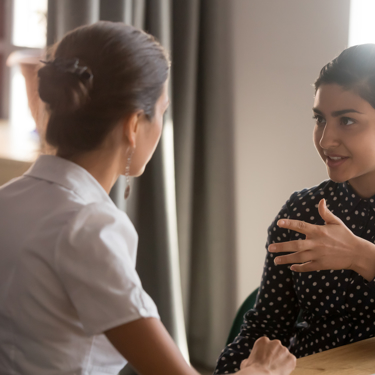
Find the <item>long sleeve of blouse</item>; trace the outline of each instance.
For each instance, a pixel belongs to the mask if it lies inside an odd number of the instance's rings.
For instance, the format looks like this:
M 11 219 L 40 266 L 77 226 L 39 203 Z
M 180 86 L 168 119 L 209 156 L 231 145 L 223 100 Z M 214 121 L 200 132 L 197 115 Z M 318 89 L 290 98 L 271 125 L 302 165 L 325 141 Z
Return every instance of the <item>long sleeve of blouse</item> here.
M 279 339 L 297 358 L 375 336 L 375 280 L 368 282 L 360 275 L 353 270 L 329 270 L 301 273 L 290 271 L 290 265 L 274 265 L 274 255 L 267 251 L 262 278 L 255 306 L 245 314 L 241 331 L 234 341 L 225 348 L 219 357 L 215 373 L 220 374 L 232 373 L 238 371 L 242 360 L 248 358 L 255 341 L 263 335 L 273 339 Z M 282 208 L 268 230 L 267 249 L 269 244 L 289 241 L 302 240 L 306 237 L 299 233 L 278 227 L 276 223 L 281 217 L 304 221 L 316 225 L 325 225 L 318 212 L 318 201 L 325 197 L 329 209 L 344 222 L 354 234 L 370 242 L 375 243 L 375 196 L 366 200 L 357 195 L 348 182 L 338 183 L 328 180 L 317 186 L 294 193 Z M 301 318 L 300 323 L 296 323 L 299 313 Z
M 233 373 L 238 371 L 242 361 L 248 357 L 255 342 L 259 337 L 266 336 L 272 339 L 278 338 L 284 346 L 289 347 L 291 337 L 293 336 L 294 324 L 299 313 L 299 305 L 294 291 L 291 271 L 287 265 L 277 266 L 274 263 L 274 254 L 267 252 L 263 272 L 255 307 L 245 314 L 241 331 L 232 344 L 231 342 L 220 355 L 215 373 L 222 374 Z M 268 230 L 268 236 L 266 247 L 270 244 L 289 240 L 290 235 L 290 231 L 286 229 L 278 227 L 276 223 L 281 218 L 289 218 L 290 205 L 293 197 L 285 204 L 271 225 Z

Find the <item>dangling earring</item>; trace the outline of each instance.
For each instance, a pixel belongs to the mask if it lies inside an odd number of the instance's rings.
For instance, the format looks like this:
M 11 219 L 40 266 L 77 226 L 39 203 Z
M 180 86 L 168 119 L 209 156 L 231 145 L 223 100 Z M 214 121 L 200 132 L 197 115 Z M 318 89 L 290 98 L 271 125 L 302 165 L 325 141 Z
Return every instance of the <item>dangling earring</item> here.
M 129 197 L 131 188 L 130 185 L 130 176 L 129 178 L 130 171 L 130 167 L 132 158 L 134 151 L 134 149 L 131 149 L 130 153 L 127 159 L 127 162 L 125 172 L 126 186 L 124 196 L 125 201 L 128 197 Z

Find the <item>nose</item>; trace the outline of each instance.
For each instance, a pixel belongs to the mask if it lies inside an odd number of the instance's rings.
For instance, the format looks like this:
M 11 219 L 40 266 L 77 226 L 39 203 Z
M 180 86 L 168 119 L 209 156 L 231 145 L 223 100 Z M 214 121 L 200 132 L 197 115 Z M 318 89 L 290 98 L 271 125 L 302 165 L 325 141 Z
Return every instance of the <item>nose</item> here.
M 339 139 L 339 135 L 336 128 L 335 128 L 334 124 L 328 124 L 328 121 L 327 123 L 324 127 L 320 136 L 319 144 L 321 148 L 325 149 L 329 149 L 337 147 L 340 143 Z

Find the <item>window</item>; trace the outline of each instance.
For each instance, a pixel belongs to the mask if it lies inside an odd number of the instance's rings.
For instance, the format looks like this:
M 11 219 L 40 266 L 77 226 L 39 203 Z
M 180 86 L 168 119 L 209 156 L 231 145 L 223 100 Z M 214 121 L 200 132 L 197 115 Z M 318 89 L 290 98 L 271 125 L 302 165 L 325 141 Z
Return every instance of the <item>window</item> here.
M 14 0 L 13 19 L 13 26 L 12 41 L 15 46 L 34 48 L 44 48 L 46 44 L 46 32 L 47 22 L 46 18 L 47 8 L 47 0 Z
M 374 20 L 375 8 L 375 0 L 351 0 L 350 9 L 349 39 L 349 46 L 360 44 L 369 43 L 375 43 L 375 24 Z
M 3 34 L 0 33 L 0 38 L 2 37 L 0 61 L 0 68 L 2 68 L 2 96 L 0 97 L 2 110 L 0 115 L 4 118 L 8 118 L 12 127 L 21 131 L 30 132 L 35 128 L 35 123 L 30 112 L 27 99 L 25 81 L 21 71 L 19 62 L 24 61 L 37 60 L 42 50 L 46 46 L 47 0 L 1 0 L 0 7 L 0 14 L 5 14 L 1 21 L 3 30 Z M 9 68 L 5 66 L 5 59 L 10 55 L 11 57 L 8 61 Z

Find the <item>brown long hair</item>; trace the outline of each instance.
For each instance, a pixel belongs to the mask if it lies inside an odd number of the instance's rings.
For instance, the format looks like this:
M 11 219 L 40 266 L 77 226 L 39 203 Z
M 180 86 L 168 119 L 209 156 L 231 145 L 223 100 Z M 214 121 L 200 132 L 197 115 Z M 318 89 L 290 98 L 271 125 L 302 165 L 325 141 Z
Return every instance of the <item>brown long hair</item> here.
M 101 21 L 91 25 L 80 27 L 68 33 L 56 47 L 50 61 L 39 70 L 39 95 L 46 104 L 50 114 L 46 132 L 46 141 L 64 155 L 72 155 L 92 150 L 99 146 L 120 119 L 139 110 L 143 110 L 145 115 L 151 120 L 154 115 L 154 107 L 162 92 L 163 86 L 168 77 L 170 62 L 164 49 L 152 36 L 140 30 L 126 24 Z

